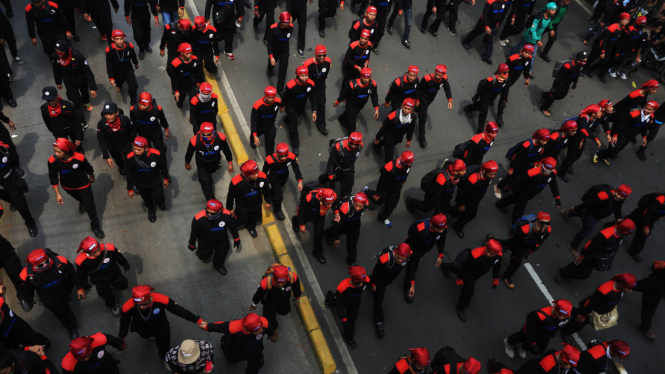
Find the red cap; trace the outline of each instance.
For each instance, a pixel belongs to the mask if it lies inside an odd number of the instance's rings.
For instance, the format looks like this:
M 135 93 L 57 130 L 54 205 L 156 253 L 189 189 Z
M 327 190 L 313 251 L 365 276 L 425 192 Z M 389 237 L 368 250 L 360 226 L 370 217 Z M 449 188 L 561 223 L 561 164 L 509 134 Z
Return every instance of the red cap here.
M 650 79 L 652 80 L 649 80 L 643 84 L 642 83 L 641 88 L 658 88 L 659 86 L 658 82 L 654 79 Z
M 485 127 L 485 132 L 490 133 L 497 133 L 499 129 L 498 124 L 495 122 L 491 121 L 487 123 Z
M 622 184 L 618 186 L 618 187 L 615 191 L 620 195 L 624 197 L 628 197 L 632 192 L 632 188 L 624 184 Z
M 241 172 L 245 175 L 247 176 L 257 174 L 259 171 L 258 166 L 256 162 L 252 160 L 247 161 L 241 165 Z
M 139 94 L 139 98 L 140 104 L 149 105 L 152 101 L 152 96 L 150 93 L 146 92 L 143 92 Z
M 199 89 L 200 92 L 207 95 L 211 93 L 213 88 L 211 84 L 207 82 L 204 82 L 200 84 Z
M 631 18 L 630 14 L 626 12 L 623 12 L 619 14 L 618 19 L 620 21 L 625 20 L 629 20 Z
M 125 33 L 121 30 L 117 29 L 119 30 L 113 30 L 112 33 L 112 38 L 123 37 L 123 38 L 126 37 Z
M 498 240 L 494 239 L 489 239 L 489 240 L 486 246 L 485 245 L 486 249 L 493 253 L 497 255 L 502 255 L 502 246 L 500 242 Z
M 91 345 L 94 340 L 93 338 L 86 336 L 80 336 L 71 341 L 69 345 L 71 354 L 77 359 L 82 359 L 92 354 L 92 347 Z
M 213 132 L 214 130 L 214 125 L 210 122 L 203 122 L 200 126 L 200 132 L 204 133 Z
M 598 103 L 598 105 L 599 107 L 604 108 L 608 106 L 610 106 L 614 104 L 609 100 L 603 100 Z
M 365 77 L 367 78 L 371 77 L 372 71 L 369 67 L 365 67 L 361 69 L 360 75 L 361 77 Z
M 133 145 L 138 147 L 147 148 L 149 144 L 147 139 L 146 138 L 141 136 L 138 136 L 134 139 L 133 144 Z
M 222 202 L 216 199 L 212 199 L 207 202 L 206 207 L 207 210 L 211 210 L 213 213 L 217 213 L 223 209 L 223 205 Z
M 447 218 L 444 213 L 440 213 L 435 215 L 430 218 L 430 224 L 438 228 L 444 228 L 445 230 L 447 223 Z
M 362 133 L 358 132 L 354 132 L 350 134 L 348 138 L 349 142 L 355 144 L 360 145 L 362 142 Z
M 631 219 L 627 218 L 625 219 L 624 219 L 616 226 L 619 232 L 623 234 L 623 235 L 627 235 L 631 234 L 635 231 L 636 227 L 635 223 Z
M 580 351 L 572 345 L 566 344 L 564 342 L 564 348 L 561 352 L 561 357 L 564 362 L 572 366 L 572 367 L 576 367 L 578 363 L 580 356 Z
M 460 159 L 458 159 L 454 161 L 451 166 L 452 171 L 458 172 L 463 171 L 467 169 L 467 167 L 464 161 Z
M 522 51 L 526 51 L 531 53 L 533 54 L 535 50 L 535 47 L 531 44 L 526 44 L 522 49 Z
M 515 373 L 511 370 L 506 368 L 504 368 L 500 370 L 495 374 L 513 374 Z
M 401 257 L 408 257 L 413 253 L 409 244 L 405 243 L 400 243 L 394 251 L 395 254 Z
M 289 147 L 287 143 L 279 143 L 276 147 L 276 153 L 280 156 L 287 156 L 289 152 Z
M 537 220 L 545 220 L 550 221 L 551 219 L 551 215 L 547 212 L 539 211 L 537 214 Z
M 418 74 L 419 73 L 419 69 L 418 66 L 414 65 L 410 65 L 407 70 L 410 73 L 414 73 Z
M 328 188 L 323 188 L 319 190 L 318 196 L 320 201 L 326 203 L 333 203 L 336 199 L 336 195 L 334 191 L 332 189 Z
M 479 361 L 472 357 L 470 357 L 463 363 L 464 372 L 470 374 L 478 374 L 480 373 L 481 365 Z
M 507 64 L 503 63 L 499 65 L 495 74 L 504 74 L 509 72 L 509 67 Z
M 242 324 L 245 329 L 251 332 L 256 331 L 263 327 L 262 322 L 260 318 L 257 314 L 253 313 L 248 313 L 242 320 Z M 287 14 L 289 13 L 284 12 Z M 280 17 L 281 19 L 281 14 Z
M 557 162 L 554 158 L 550 157 L 547 157 L 541 161 L 541 165 L 544 170 L 546 171 L 550 171 L 550 172 L 554 170 L 557 164 Z
M 584 114 L 588 115 L 592 115 L 600 111 L 601 109 L 600 105 L 592 104 L 588 106 L 580 112 L 580 115 L 584 115 Z
M 365 205 L 367 205 L 368 201 L 367 195 L 363 192 L 358 192 L 355 196 L 354 194 L 353 201 L 356 202 L 361 203 Z
M 192 48 L 190 44 L 188 43 L 182 43 L 178 46 L 177 51 L 179 53 L 190 53 L 192 52 Z
M 308 68 L 303 65 L 296 67 L 296 75 L 308 75 Z
M 373 6 L 368 6 L 366 10 L 366 14 L 371 13 L 375 13 L 376 15 L 377 11 L 377 8 Z
M 196 27 L 204 26 L 206 22 L 204 16 L 196 16 L 194 20 L 194 23 Z
M 316 55 L 325 54 L 327 54 L 327 50 L 325 46 L 318 44 L 320 45 L 316 45 L 314 49 Z
M 486 172 L 486 173 L 497 172 L 498 170 L 498 165 L 495 161 L 491 160 L 486 162 L 481 165 L 482 170 Z
M 351 276 L 353 282 L 357 283 L 364 282 L 369 282 L 370 280 L 368 276 L 365 268 L 361 266 L 348 266 L 348 272 Z
M 646 106 L 650 106 L 651 107 L 655 110 L 657 110 L 659 108 L 659 104 L 655 101 L 648 101 L 646 104 Z
M 34 266 L 34 265 L 38 265 L 44 262 L 48 257 L 44 249 L 34 249 L 26 258 L 26 262 Z
M 274 97 L 277 95 L 277 91 L 275 87 L 271 86 L 267 86 L 264 91 L 264 95 L 267 97 Z
M 613 276 L 612 280 L 618 283 L 622 286 L 626 288 L 632 289 L 636 286 L 637 282 L 637 281 L 636 277 L 632 274 L 628 273 L 621 273 L 623 274 L 618 274 L 614 276 Z
M 646 24 L 647 20 L 648 19 L 644 16 L 638 16 L 635 21 L 635 25 L 639 25 L 642 26 Z
M 178 20 L 178 24 L 183 28 L 187 30 L 190 30 L 191 28 L 191 21 L 188 19 L 182 18 Z
M 540 129 L 533 133 L 532 138 L 535 139 L 545 142 L 549 141 L 550 137 L 550 133 L 549 130 L 545 129 Z
M 291 17 L 290 13 L 288 12 L 281 12 L 279 16 L 279 22 L 286 23 L 290 23 Z
M 89 236 L 85 238 L 84 238 L 80 244 L 78 250 L 77 248 L 77 253 L 78 253 L 82 251 L 85 253 L 92 253 L 96 252 L 100 249 L 98 241 L 94 238 L 93 238 Z
M 154 288 L 147 285 L 140 285 L 132 288 L 132 296 L 134 303 L 142 304 L 149 300 L 150 298 L 151 293 L 154 289 Z
M 414 160 L 414 155 L 412 151 L 406 151 L 402 153 L 399 159 L 400 162 L 407 166 L 411 166 L 413 164 Z
M 562 131 L 575 131 L 579 128 L 578 127 L 577 123 L 573 120 L 568 120 L 567 122 L 566 120 L 559 130 Z
M 653 267 L 654 271 L 661 271 L 665 269 L 665 261 L 654 261 Z
M 364 37 L 368 39 L 371 37 L 371 33 L 370 30 L 366 29 L 363 29 L 361 32 L 360 37 Z
M 430 356 L 429 352 L 427 348 L 421 347 L 422 348 L 408 349 L 411 354 L 411 358 L 412 362 L 418 365 L 426 367 L 429 365 L 430 361 Z
M 435 72 L 441 73 L 442 74 L 446 74 L 447 72 L 447 66 L 443 64 L 437 64 L 435 68 Z
M 75 150 L 76 146 L 70 140 L 63 138 L 57 138 L 53 144 L 56 147 L 60 149 L 65 152 L 71 152 Z
M 569 300 L 565 299 L 554 300 L 553 303 L 554 306 L 558 312 L 567 316 L 570 316 L 573 306 L 571 302 Z
M 630 353 L 630 347 L 625 341 L 616 339 L 618 340 L 613 340 L 606 342 L 610 344 L 609 345 L 610 352 L 619 357 L 622 359 L 627 359 Z
M 289 270 L 286 266 L 280 265 L 273 267 L 273 281 L 280 282 L 284 282 L 288 280 L 289 276 Z

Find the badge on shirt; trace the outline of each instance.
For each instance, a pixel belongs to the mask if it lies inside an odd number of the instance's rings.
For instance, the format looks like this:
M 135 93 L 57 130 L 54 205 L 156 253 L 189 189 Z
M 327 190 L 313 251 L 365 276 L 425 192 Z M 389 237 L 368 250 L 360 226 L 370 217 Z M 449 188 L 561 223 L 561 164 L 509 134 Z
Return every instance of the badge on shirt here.
M 150 165 L 152 166 L 150 167 L 155 167 L 156 166 L 156 162 L 152 162 Z
M 13 319 L 14 315 L 14 314 L 12 310 L 10 309 L 9 313 L 10 317 L 12 317 Z
M 209 37 L 209 38 L 213 39 L 211 38 L 214 38 L 214 34 L 210 34 Z
M 152 116 L 151 118 L 150 116 L 150 121 L 154 122 L 156 119 L 156 117 Z
M 288 168 L 291 164 L 291 162 L 288 162 L 287 165 Z
M 369 50 L 368 49 L 365 53 L 367 56 L 369 54 Z
M 548 183 L 550 183 L 552 179 L 553 178 L 548 178 L 547 184 Z
M 102 359 L 104 357 L 105 351 L 104 349 L 103 349 L 99 351 L 97 355 L 98 359 Z
M 214 147 L 213 149 L 216 151 L 219 150 L 219 146 L 217 145 L 215 146 Z
M 356 154 L 356 157 L 359 157 L 360 153 L 359 150 Z
M 193 67 L 196 67 L 197 65 L 197 64 L 195 61 L 193 64 Z
M 2 160 L 3 163 L 5 163 L 9 160 L 8 159 L 7 157 L 3 157 Z
M 292 34 L 288 33 L 287 34 L 287 38 L 290 38 L 290 35 Z
M 279 110 L 278 109 L 277 105 L 276 107 L 275 105 L 275 111 Z
M 291 291 L 291 286 L 289 286 L 285 288 L 285 291 Z
M 407 168 L 406 173 L 408 174 L 410 172 L 410 168 Z
M 370 88 L 368 91 L 368 94 L 371 94 L 372 90 Z
M 74 169 L 76 169 L 80 166 L 79 165 L 75 163 L 75 164 L 72 165 L 73 170 Z
M 308 87 L 307 90 L 307 92 L 310 92 L 311 91 L 311 87 Z
M 214 107 L 216 103 L 214 100 L 211 105 L 213 107 Z
M 264 186 L 264 182 L 262 182 L 264 181 L 260 182 L 259 186 L 262 188 Z
M 260 334 L 256 335 L 256 340 L 261 340 L 263 338 L 263 334 Z
M 110 262 L 110 258 L 105 258 L 103 261 L 103 263 L 109 263 Z
M 160 308 L 157 308 L 153 310 L 153 314 L 157 315 L 158 314 L 159 314 L 161 310 Z
M 222 222 L 219 222 L 218 226 L 220 227 L 224 227 L 225 226 L 225 222 L 224 221 L 220 221 Z
M 324 74 L 327 70 L 328 69 L 324 67 L 323 69 L 322 67 L 322 72 L 324 72 Z
M 439 240 L 441 236 L 440 235 L 436 237 L 436 240 Z

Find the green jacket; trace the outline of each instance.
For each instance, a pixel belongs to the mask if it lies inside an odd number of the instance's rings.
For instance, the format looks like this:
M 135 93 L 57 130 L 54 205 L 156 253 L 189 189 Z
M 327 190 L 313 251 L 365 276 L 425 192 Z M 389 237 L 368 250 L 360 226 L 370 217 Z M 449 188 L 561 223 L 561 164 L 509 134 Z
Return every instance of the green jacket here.
M 561 5 L 561 1 L 557 1 L 557 9 L 547 30 L 552 30 L 556 28 L 562 21 L 567 12 L 569 6 L 564 7 Z M 546 7 L 542 7 L 541 11 L 546 11 Z
M 535 44 L 540 40 L 542 35 L 550 25 L 553 18 L 547 19 L 544 18 L 544 12 L 540 12 L 534 19 L 531 27 L 526 30 L 523 35 L 523 40 L 531 44 Z

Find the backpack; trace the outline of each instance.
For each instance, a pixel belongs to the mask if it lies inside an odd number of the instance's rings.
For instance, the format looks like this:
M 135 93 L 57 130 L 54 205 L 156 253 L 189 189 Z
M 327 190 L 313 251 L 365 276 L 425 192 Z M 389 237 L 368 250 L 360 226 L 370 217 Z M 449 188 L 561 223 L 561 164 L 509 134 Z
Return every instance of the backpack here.
M 586 201 L 592 198 L 598 194 L 599 192 L 604 191 L 608 193 L 609 196 L 612 189 L 612 187 L 608 184 L 596 184 L 591 187 L 582 195 L 581 199 L 582 201 Z
M 300 195 L 300 201 L 304 201 L 305 200 L 307 195 L 313 191 L 318 189 L 325 188 L 317 181 L 313 181 L 315 182 L 308 182 L 304 184 L 303 183 L 303 188 Z M 271 268 L 268 269 L 271 270 Z
M 470 254 L 471 250 L 472 249 L 468 248 L 457 254 L 453 263 L 453 268 L 454 266 L 455 271 L 459 270 L 463 263 L 466 261 Z
M 528 18 L 525 23 L 524 30 L 528 29 L 532 27 L 534 19 L 537 18 L 540 13 L 541 12 L 535 13 L 537 12 L 533 12 Z
M 532 214 L 528 214 L 528 215 L 523 216 L 514 222 L 512 226 L 511 226 L 509 230 L 511 235 L 513 235 L 517 230 L 517 229 L 526 224 L 530 224 L 529 225 L 533 224 L 536 220 L 536 215 Z
M 262 277 L 262 279 L 267 278 L 267 291 L 271 290 L 273 286 L 272 281 L 273 270 L 275 266 L 284 266 L 278 263 L 272 263 L 267 269 Z M 293 274 L 294 273 L 290 271 L 290 267 L 289 270 L 289 275 L 288 282 L 290 282 L 294 279 Z
M 553 78 L 557 78 L 558 75 L 562 67 L 566 64 L 572 62 L 572 60 L 570 59 L 563 59 L 565 60 L 560 60 L 556 61 L 556 62 L 553 69 L 552 76 Z
M 455 352 L 454 349 L 448 346 L 444 346 L 444 347 L 438 350 L 435 355 L 431 363 L 431 369 L 435 372 L 442 372 L 443 368 L 446 364 L 451 364 L 451 366 L 461 363 L 465 362 L 466 360 Z
M 511 160 L 513 159 L 517 151 L 521 146 L 524 142 L 525 141 L 520 141 L 509 149 L 505 155 L 506 159 Z M 533 139 L 529 139 L 528 142 L 530 143 L 530 147 L 534 146 L 533 145 Z
M 63 264 L 57 256 L 59 255 L 47 248 L 43 248 L 48 258 L 52 261 L 53 265 L 60 274 L 62 274 L 64 280 L 68 279 L 67 275 L 62 269 Z M 26 267 L 27 271 L 27 279 L 30 283 L 34 284 L 34 270 L 32 266 Z
M 664 194 L 660 192 L 653 192 L 655 193 L 650 193 L 643 196 L 639 199 L 638 203 L 638 207 L 641 208 L 646 208 L 647 205 L 653 200 L 662 195 Z
M 468 147 L 470 141 L 466 141 L 455 146 L 451 156 L 458 159 L 463 157 Z
M 432 170 L 423 176 L 421 180 L 420 186 L 421 190 L 427 193 L 432 191 L 436 182 L 436 180 L 440 174 L 444 172 L 439 168 L 437 168 Z

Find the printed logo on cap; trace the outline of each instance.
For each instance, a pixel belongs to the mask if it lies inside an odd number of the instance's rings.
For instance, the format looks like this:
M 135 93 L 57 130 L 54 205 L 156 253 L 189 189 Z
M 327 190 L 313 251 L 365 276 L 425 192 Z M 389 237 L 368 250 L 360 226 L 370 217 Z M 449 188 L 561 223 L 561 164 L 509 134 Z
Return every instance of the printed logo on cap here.
M 48 92 L 49 91 L 45 92 L 44 93 L 45 96 L 49 96 L 51 94 Z
M 105 109 L 110 109 L 110 105 L 105 105 Z

